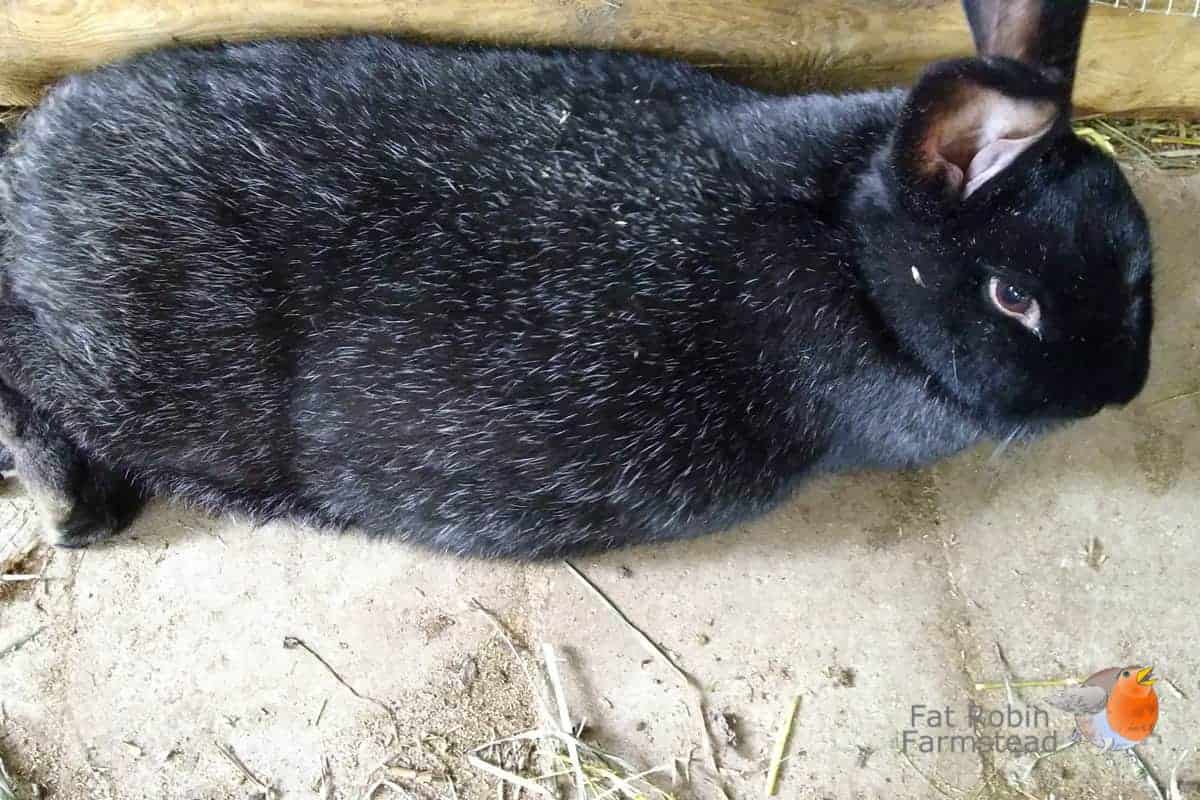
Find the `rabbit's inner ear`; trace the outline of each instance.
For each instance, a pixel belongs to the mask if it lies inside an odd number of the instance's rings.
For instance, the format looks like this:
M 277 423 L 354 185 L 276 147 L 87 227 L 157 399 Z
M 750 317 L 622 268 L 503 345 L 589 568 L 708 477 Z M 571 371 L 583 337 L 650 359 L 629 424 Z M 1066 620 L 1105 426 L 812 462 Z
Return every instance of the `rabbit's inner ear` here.
M 990 142 L 981 149 L 972 160 L 968 168 L 962 193 L 963 198 L 969 197 L 979 188 L 1010 165 L 1025 151 L 1051 130 L 1052 124 L 1047 124 L 1044 128 L 1029 136 L 1018 138 L 1003 138 Z
M 1059 109 L 1053 101 L 1012 98 L 998 91 L 976 86 L 961 87 L 955 98 L 930 122 L 923 147 L 928 173 L 941 173 L 951 195 L 966 198 L 1007 168 L 1053 128 Z

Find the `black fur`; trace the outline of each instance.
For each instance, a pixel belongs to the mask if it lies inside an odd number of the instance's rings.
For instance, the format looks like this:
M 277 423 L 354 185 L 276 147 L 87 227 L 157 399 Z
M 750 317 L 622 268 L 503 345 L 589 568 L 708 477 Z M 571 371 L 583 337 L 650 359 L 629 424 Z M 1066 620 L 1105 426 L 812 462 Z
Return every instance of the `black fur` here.
M 15 396 L 9 415 L 36 414 L 49 433 L 30 438 L 18 422 L 0 425 L 0 440 L 16 451 L 44 448 L 77 456 L 103 477 L 92 492 L 59 491 L 107 522 L 58 534 L 78 544 L 129 520 L 145 492 L 161 492 L 260 517 L 295 516 L 476 555 L 530 557 L 702 534 L 767 509 L 801 478 L 820 470 L 921 465 L 987 438 L 1017 437 L 1134 397 L 1145 379 L 1150 321 L 1149 246 L 1144 217 L 1115 165 L 1059 125 L 1039 150 L 961 204 L 925 197 L 896 148 L 898 126 L 923 120 L 904 92 L 771 98 L 675 63 L 612 53 L 437 48 L 370 37 L 163 51 L 64 80 L 26 120 L 0 169 L 0 377 Z M 988 305 L 983 288 L 994 273 L 1032 282 L 1047 313 L 1041 340 Z M 1042 77 L 1014 62 L 994 63 L 1036 87 Z

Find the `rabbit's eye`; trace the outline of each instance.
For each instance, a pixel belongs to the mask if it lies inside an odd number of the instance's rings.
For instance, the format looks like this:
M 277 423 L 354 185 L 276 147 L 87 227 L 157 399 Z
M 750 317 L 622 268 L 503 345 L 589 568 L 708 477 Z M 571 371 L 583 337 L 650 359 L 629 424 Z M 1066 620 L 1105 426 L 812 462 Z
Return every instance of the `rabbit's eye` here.
M 1001 279 L 993 277 L 989 280 L 988 289 L 989 298 L 1001 313 L 1018 320 L 1027 328 L 1035 333 L 1039 333 L 1040 317 L 1040 309 L 1036 300 L 1027 292 Z
M 996 292 L 996 298 L 999 305 L 1005 310 L 1015 314 L 1025 314 L 1034 302 L 1031 297 L 1011 284 L 999 283 Z

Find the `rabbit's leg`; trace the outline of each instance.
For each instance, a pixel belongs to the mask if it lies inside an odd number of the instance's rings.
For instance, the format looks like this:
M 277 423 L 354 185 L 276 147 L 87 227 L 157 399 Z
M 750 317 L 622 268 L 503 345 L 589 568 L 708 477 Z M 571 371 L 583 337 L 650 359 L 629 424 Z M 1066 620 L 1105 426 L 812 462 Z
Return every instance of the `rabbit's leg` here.
M 0 383 L 0 443 L 11 455 L 19 479 L 34 499 L 41 517 L 45 534 L 53 544 L 65 547 L 82 547 L 107 537 L 127 526 L 138 513 L 144 502 L 144 496 L 122 476 L 105 466 L 88 460 L 45 415 L 32 408 L 25 398 Z

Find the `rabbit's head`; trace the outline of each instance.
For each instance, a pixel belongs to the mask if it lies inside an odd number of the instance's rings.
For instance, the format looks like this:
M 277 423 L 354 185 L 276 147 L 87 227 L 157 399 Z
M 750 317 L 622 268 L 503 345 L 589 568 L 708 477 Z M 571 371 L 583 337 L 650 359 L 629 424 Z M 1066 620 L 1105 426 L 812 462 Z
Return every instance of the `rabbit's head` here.
M 895 336 L 899 348 L 931 373 L 934 384 L 997 433 L 1093 414 L 1106 405 L 1127 403 L 1142 389 L 1148 369 L 1151 322 L 1151 246 L 1146 217 L 1115 162 L 1075 136 L 1070 126 L 1071 92 L 1087 1 L 1083 0 L 965 0 L 979 57 L 939 63 L 928 69 L 911 92 L 895 130 L 855 197 L 865 282 L 878 313 Z

